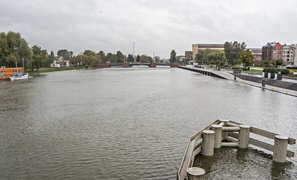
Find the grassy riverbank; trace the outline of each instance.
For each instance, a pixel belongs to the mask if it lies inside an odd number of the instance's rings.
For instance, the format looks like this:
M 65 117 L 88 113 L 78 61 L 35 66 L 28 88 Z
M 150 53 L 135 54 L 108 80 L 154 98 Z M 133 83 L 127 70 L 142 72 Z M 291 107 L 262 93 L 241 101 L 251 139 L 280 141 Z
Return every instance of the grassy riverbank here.
M 41 68 L 37 71 L 38 70 L 31 71 L 31 69 L 27 70 L 27 73 L 32 74 L 48 73 L 49 72 L 64 71 L 70 70 L 85 69 L 85 67 L 83 66 L 79 67 L 75 67 L 59 68 Z

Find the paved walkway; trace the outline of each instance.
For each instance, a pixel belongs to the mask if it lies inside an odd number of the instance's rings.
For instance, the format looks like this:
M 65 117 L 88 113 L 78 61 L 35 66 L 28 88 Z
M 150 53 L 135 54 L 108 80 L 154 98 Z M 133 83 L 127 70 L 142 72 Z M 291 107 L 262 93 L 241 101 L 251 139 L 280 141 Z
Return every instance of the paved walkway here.
M 228 71 L 224 69 L 219 70 L 221 71 L 210 69 L 206 69 L 196 68 L 192 68 L 195 69 L 199 69 L 214 73 L 215 74 L 216 74 L 223 77 L 228 80 L 236 81 L 236 82 L 256 87 L 267 90 L 292 96 L 297 97 L 297 91 L 292 90 L 278 87 L 269 85 L 266 84 L 264 88 L 263 88 L 261 83 L 258 83 L 241 79 L 237 77 L 236 80 L 234 80 L 234 76 L 231 71 Z M 282 81 L 291 81 L 289 82 L 295 81 L 297 84 L 297 80 L 285 79 L 284 77 Z

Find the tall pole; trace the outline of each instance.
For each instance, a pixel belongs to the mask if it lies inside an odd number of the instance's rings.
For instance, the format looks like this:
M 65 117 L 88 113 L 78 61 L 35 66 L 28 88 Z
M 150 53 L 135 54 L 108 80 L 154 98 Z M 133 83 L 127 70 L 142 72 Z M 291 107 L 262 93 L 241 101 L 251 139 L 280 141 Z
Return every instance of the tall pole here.
M 23 66 L 24 74 L 25 72 L 24 60 L 23 56 L 22 59 Z
M 135 51 L 134 53 L 135 47 L 134 41 L 133 43 L 133 59 L 134 57 L 134 55 Z M 136 60 L 134 60 L 134 61 L 135 61 Z

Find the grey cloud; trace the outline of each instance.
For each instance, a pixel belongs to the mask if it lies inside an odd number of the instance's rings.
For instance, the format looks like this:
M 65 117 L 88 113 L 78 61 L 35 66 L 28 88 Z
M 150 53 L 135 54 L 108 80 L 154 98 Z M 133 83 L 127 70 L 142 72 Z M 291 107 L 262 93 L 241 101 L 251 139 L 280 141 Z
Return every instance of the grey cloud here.
M 75 55 L 87 49 L 97 51 L 102 50 L 115 53 L 118 49 L 125 54 L 132 53 L 132 42 L 136 44 L 136 53 L 150 55 L 154 52 L 161 57 L 169 57 L 171 49 L 175 49 L 178 54 L 182 54 L 187 50 L 191 50 L 191 43 L 222 43 L 235 40 L 246 43 L 253 47 L 260 47 L 268 41 L 279 41 L 283 43 L 297 43 L 295 32 L 297 25 L 295 18 L 297 2 L 286 0 L 281 2 L 265 0 L 261 1 L 251 0 L 238 1 L 234 0 L 217 1 L 213 0 L 206 1 L 198 0 L 162 0 L 158 1 L 146 0 L 90 0 L 86 1 L 68 0 L 31 0 L 21 1 L 1 0 L 0 5 L 0 28 L 2 32 L 13 31 L 19 32 L 31 45 L 36 44 L 49 51 L 56 51 L 63 48 L 74 51 Z

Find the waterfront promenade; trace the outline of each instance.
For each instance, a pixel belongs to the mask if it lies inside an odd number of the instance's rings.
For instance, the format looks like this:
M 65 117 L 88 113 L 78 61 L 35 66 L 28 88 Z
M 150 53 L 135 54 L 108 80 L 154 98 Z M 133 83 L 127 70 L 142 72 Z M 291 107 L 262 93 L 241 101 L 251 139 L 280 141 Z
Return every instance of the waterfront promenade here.
M 224 69 L 216 70 L 208 68 L 198 68 L 187 66 L 183 68 L 194 71 L 197 70 L 207 72 L 206 74 L 214 74 L 221 77 L 222 78 L 228 80 L 236 81 L 237 83 L 241 83 L 243 84 L 252 86 L 260 88 L 267 90 L 276 92 L 280 93 L 297 97 L 297 91 L 284 88 L 271 85 L 265 84 L 265 87 L 262 87 L 262 84 L 257 82 L 250 81 L 246 79 L 242 79 L 237 76 L 236 79 L 237 80 L 234 80 L 234 76 L 232 71 Z M 295 80 L 283 78 L 283 79 L 279 81 L 295 83 L 297 84 L 297 80 Z M 244 74 L 244 75 L 253 77 L 254 75 Z M 262 79 L 266 80 L 269 78 L 263 78 Z

